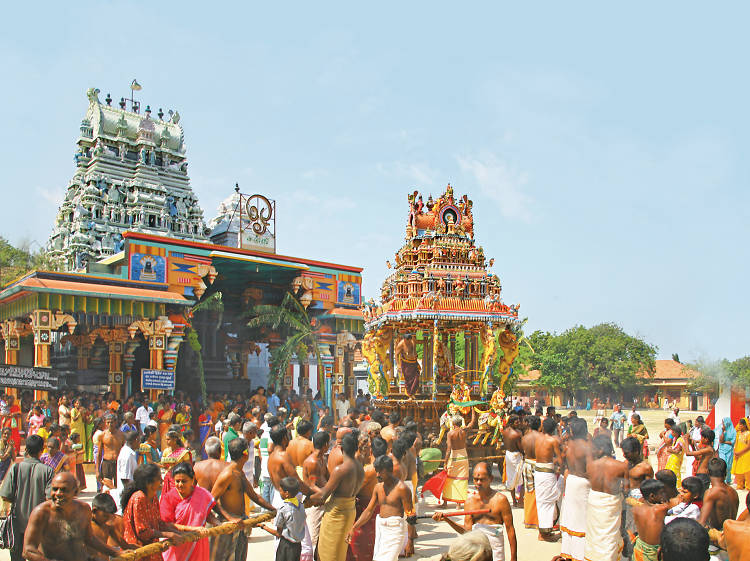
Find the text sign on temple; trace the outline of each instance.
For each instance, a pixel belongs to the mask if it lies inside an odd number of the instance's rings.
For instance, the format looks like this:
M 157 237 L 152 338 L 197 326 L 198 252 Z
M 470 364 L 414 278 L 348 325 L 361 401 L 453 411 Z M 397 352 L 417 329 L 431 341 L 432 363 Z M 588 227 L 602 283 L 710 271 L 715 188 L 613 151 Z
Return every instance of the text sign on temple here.
M 175 386 L 175 373 L 170 371 L 150 369 L 142 369 L 141 374 L 141 389 L 144 390 L 148 389 L 159 390 L 173 390 Z

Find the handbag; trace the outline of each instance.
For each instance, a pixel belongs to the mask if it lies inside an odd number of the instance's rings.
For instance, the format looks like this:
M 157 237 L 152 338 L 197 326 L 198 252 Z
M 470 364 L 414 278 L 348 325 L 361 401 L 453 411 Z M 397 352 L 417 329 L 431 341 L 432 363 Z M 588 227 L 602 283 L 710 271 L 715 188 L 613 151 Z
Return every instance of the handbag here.
M 14 545 L 14 534 L 13 513 L 14 507 L 11 508 L 8 514 L 5 518 L 0 519 L 0 549 L 13 549 Z

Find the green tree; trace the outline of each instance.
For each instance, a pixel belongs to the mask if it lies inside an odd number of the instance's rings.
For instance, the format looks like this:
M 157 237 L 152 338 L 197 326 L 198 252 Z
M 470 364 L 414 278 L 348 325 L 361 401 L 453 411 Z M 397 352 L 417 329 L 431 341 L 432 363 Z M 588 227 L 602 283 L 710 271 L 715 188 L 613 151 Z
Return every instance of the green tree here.
M 3 286 L 36 268 L 39 268 L 44 262 L 44 254 L 40 252 L 35 253 L 30 250 L 31 244 L 27 241 L 20 242 L 18 247 L 12 245 L 9 241 L 0 236 L 0 285 Z
M 318 369 L 318 389 L 324 391 L 322 361 L 319 350 L 317 325 L 309 317 L 306 310 L 294 295 L 287 291 L 280 305 L 256 305 L 247 313 L 250 318 L 246 327 L 253 329 L 269 329 L 280 334 L 284 341 L 281 345 L 271 350 L 271 363 L 272 367 L 269 377 L 269 384 L 276 384 L 286 372 L 291 361 L 296 356 L 301 365 L 311 352 L 316 358 Z
M 604 323 L 592 327 L 576 326 L 558 335 L 539 336 L 541 349 L 532 356 L 532 366 L 541 372 L 539 384 L 546 387 L 571 392 L 579 390 L 590 390 L 601 394 L 611 391 L 617 392 L 636 387 L 641 378 L 654 375 L 656 348 L 639 338 L 627 334 L 618 325 L 611 323 Z

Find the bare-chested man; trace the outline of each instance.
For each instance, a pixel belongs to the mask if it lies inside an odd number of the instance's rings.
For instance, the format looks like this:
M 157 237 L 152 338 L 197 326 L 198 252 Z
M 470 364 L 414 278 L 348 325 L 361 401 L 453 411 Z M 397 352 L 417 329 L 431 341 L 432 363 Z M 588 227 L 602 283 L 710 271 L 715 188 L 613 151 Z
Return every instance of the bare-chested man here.
M 356 517 L 359 518 L 368 506 L 372 498 L 375 487 L 378 482 L 377 474 L 373 464 L 375 458 L 386 454 L 387 445 L 383 439 L 378 437 L 371 442 L 367 433 L 360 433 L 358 444 L 358 450 L 355 456 L 356 460 L 363 465 L 364 475 L 362 486 L 355 497 Z M 376 521 L 373 517 L 367 522 L 351 531 L 350 549 L 355 559 L 366 559 L 372 557 L 375 540 Z
M 325 486 L 328 478 L 328 474 L 325 455 L 330 441 L 330 435 L 325 432 L 316 432 L 312 438 L 313 448 L 313 452 L 304 460 L 303 464 L 302 481 L 311 488 L 315 487 L 319 488 Z M 316 548 L 322 519 L 324 511 L 322 506 L 310 506 L 306 508 L 306 518 L 311 539 L 311 545 L 313 549 Z
M 468 427 L 464 427 L 464 418 L 459 414 L 452 416 L 452 428 L 448 433 L 446 441 L 446 470 L 447 474 L 446 483 L 443 489 L 443 506 L 447 506 L 447 501 L 462 503 L 466 500 L 468 493 L 469 462 L 466 447 Z M 470 426 L 474 424 L 476 417 L 472 408 L 472 422 Z
M 747 511 L 736 520 L 726 520 L 723 525 L 723 532 L 718 535 L 718 542 L 721 547 L 727 550 L 728 556 L 731 561 L 750 561 L 750 519 L 743 516 Z M 748 511 L 750 511 L 750 493 L 748 493 L 745 502 Z
M 559 439 L 557 435 L 557 421 L 552 417 L 546 417 L 542 424 L 542 431 L 537 438 L 535 444 L 535 450 L 536 464 L 534 478 L 539 529 L 539 539 L 545 541 L 558 541 L 561 536 L 553 530 L 558 516 L 558 503 L 561 493 L 561 483 L 560 474 L 562 470 L 562 456 Z
M 420 367 L 417 358 L 415 342 L 411 334 L 407 333 L 402 338 L 395 347 L 394 352 L 399 369 L 404 380 L 407 395 L 411 398 L 416 394 L 419 388 Z
M 584 559 L 585 550 L 586 513 L 589 494 L 591 487 L 587 478 L 587 467 L 589 462 L 593 460 L 592 446 L 589 437 L 586 420 L 578 418 L 570 418 L 568 424 L 570 435 L 565 448 L 565 459 L 567 466 L 565 481 L 565 493 L 563 497 L 561 509 L 560 526 L 562 535 L 561 554 L 564 558 Z
M 623 487 L 629 476 L 629 466 L 627 462 L 614 460 L 614 450 L 611 439 L 604 435 L 599 435 L 593 439 L 594 460 L 588 463 L 587 474 L 591 487 L 588 499 L 586 533 L 586 557 L 593 559 L 614 559 L 612 551 L 621 551 L 623 544 L 621 531 L 622 493 Z
M 318 490 L 316 486 L 311 487 L 303 481 L 293 462 L 288 452 L 289 441 L 289 435 L 288 430 L 282 424 L 275 426 L 269 434 L 274 445 L 268 460 L 268 470 L 273 487 L 271 504 L 277 509 L 283 501 L 280 494 L 280 482 L 285 477 L 291 477 L 300 481 L 300 492 L 307 496 Z
M 708 465 L 710 460 L 718 456 L 714 448 L 715 432 L 706 426 L 700 430 L 700 446 L 695 450 L 685 450 L 685 456 L 692 456 L 694 460 L 694 464 L 697 463 L 693 472 L 695 475 L 702 474 L 708 474 Z
M 382 428 L 380 432 L 380 436 L 386 441 L 390 449 L 391 446 L 396 437 L 396 429 L 399 425 L 401 421 L 400 415 L 398 411 L 394 410 L 389 415 L 389 424 Z
M 522 435 L 520 418 L 516 415 L 509 415 L 506 427 L 503 431 L 502 439 L 505 450 L 505 456 L 506 488 L 510 491 L 514 507 L 520 507 L 523 495 L 522 475 L 523 454 L 521 444 Z
M 311 439 L 312 433 L 312 423 L 307 420 L 302 420 L 298 423 L 297 430 L 297 436 L 290 441 L 287 452 L 296 468 L 301 478 L 302 472 L 302 466 L 306 458 L 312 454 L 314 447 Z
M 221 472 L 214 483 L 211 493 L 217 503 L 218 509 L 225 521 L 238 521 L 246 518 L 245 503 L 245 496 L 249 497 L 253 502 L 270 511 L 275 511 L 273 506 L 257 495 L 251 484 L 247 479 L 242 468 L 248 457 L 247 452 L 247 442 L 241 438 L 235 438 L 229 442 L 228 447 L 230 462 Z M 221 535 L 212 539 L 211 544 L 212 559 L 233 561 L 245 561 L 247 554 L 247 540 L 243 531 L 238 533 Z
M 117 426 L 115 415 L 109 414 L 105 416 L 105 430 L 100 441 L 102 444 L 98 451 L 98 456 L 96 460 L 98 468 L 97 473 L 97 479 L 100 483 L 105 479 L 112 482 L 112 487 L 116 486 L 117 481 L 116 472 L 116 466 L 119 453 L 124 444 L 124 436 Z
M 393 474 L 393 463 L 389 456 L 385 455 L 377 458 L 374 463 L 378 483 L 376 484 L 368 505 L 356 521 L 347 535 L 346 542 L 351 543 L 354 531 L 368 522 L 377 506 L 381 508 L 376 520 L 376 532 L 373 558 L 394 561 L 398 559 L 408 532 L 406 515 L 412 524 L 416 524 L 416 519 L 413 514 L 413 506 L 411 493 L 407 486 Z M 413 540 L 409 538 L 411 548 L 413 552 Z
M 627 497 L 637 500 L 642 500 L 640 485 L 645 479 L 654 477 L 654 470 L 650 463 L 644 459 L 642 454 L 643 446 L 641 442 L 634 437 L 630 436 L 621 441 L 621 449 L 628 464 Z M 633 542 L 626 537 L 636 533 L 636 528 L 633 516 L 633 508 L 628 500 L 624 506 L 624 517 L 621 522 L 622 527 L 621 531 L 623 538 L 623 557 L 628 558 L 632 556 L 633 550 Z
M 219 475 L 229 463 L 220 459 L 221 457 L 221 442 L 219 438 L 215 436 L 211 436 L 206 441 L 204 448 L 208 457 L 207 459 L 197 462 L 194 467 L 194 471 L 197 483 L 201 487 L 209 491 L 213 489 L 214 484 Z
M 484 510 L 489 509 L 490 513 L 464 516 L 464 525 L 461 526 L 449 518 L 444 517 L 443 513 L 437 511 L 432 518 L 437 521 L 444 520 L 455 530 L 461 534 L 475 529 L 481 531 L 487 536 L 493 551 L 493 561 L 505 561 L 503 532 L 502 531 L 504 525 L 511 551 L 510 561 L 517 561 L 517 542 L 510 503 L 504 495 L 491 489 L 492 477 L 491 472 L 486 462 L 480 462 L 475 467 L 473 473 L 473 480 L 478 492 L 469 497 L 465 504 L 465 509 L 469 511 Z
M 631 508 L 637 537 L 634 543 L 634 551 L 637 559 L 643 559 L 643 561 L 656 560 L 658 552 L 661 534 L 664 527 L 665 517 L 670 505 L 667 499 L 665 486 L 661 481 L 654 479 L 645 479 L 640 486 L 639 490 L 644 502 Z
M 737 515 L 739 504 L 739 497 L 737 491 L 725 483 L 727 467 L 726 462 L 719 458 L 711 458 L 708 463 L 707 469 L 711 484 L 710 488 L 704 493 L 703 504 L 699 521 L 702 525 L 720 530 L 726 520 L 734 520 Z
M 37 506 L 31 513 L 24 537 L 23 558 L 29 561 L 46 561 L 50 560 L 69 561 L 79 561 L 88 559 L 87 546 L 108 556 L 115 556 L 121 553 L 119 549 L 108 546 L 96 537 L 91 530 L 91 511 L 88 505 L 75 499 L 79 485 L 74 475 L 65 471 L 55 476 L 51 483 L 50 499 Z
M 329 474 L 343 461 L 343 453 L 341 449 L 342 438 L 353 430 L 351 427 L 339 427 L 336 432 L 336 440 L 333 447 L 329 450 L 327 461 L 327 470 Z
M 318 555 L 319 561 L 339 561 L 346 558 L 347 546 L 345 537 L 350 531 L 355 519 L 355 497 L 362 485 L 364 478 L 364 471 L 362 466 L 355 458 L 358 446 L 358 434 L 350 432 L 343 436 L 341 446 L 343 454 L 343 460 L 330 474 L 329 480 L 324 487 L 310 497 L 313 502 L 321 503 L 332 497 L 325 504 L 325 513 L 323 517 L 318 544 Z
M 124 549 L 137 549 L 137 546 L 126 542 L 124 538 L 124 525 L 122 517 L 116 514 L 117 510 L 117 506 L 113 497 L 107 493 L 100 493 L 94 497 L 91 505 L 92 515 L 92 519 L 91 528 L 94 535 L 101 541 L 107 545 Z M 101 561 L 107 561 L 108 557 L 90 548 L 88 553 L 94 558 Z
M 538 522 L 536 500 L 536 494 L 534 484 L 534 473 L 536 465 L 535 447 L 541 425 L 541 418 L 536 416 L 526 416 L 526 420 L 528 425 L 528 431 L 522 436 L 521 445 L 524 455 L 524 466 L 523 470 L 524 488 L 524 523 L 527 528 L 538 528 Z

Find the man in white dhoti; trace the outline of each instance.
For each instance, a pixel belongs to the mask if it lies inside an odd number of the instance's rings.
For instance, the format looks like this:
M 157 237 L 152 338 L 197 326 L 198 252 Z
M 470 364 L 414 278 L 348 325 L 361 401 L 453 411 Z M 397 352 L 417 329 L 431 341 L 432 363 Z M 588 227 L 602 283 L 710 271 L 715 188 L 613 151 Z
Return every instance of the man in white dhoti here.
M 491 471 L 485 462 L 480 462 L 474 468 L 473 477 L 478 493 L 469 496 L 465 504 L 465 510 L 470 511 L 490 510 L 487 514 L 468 515 L 464 516 L 464 526 L 459 525 L 450 518 L 446 518 L 442 512 L 436 512 L 432 518 L 437 521 L 445 520 L 454 530 L 461 534 L 475 530 L 482 532 L 487 538 L 492 548 L 493 554 L 493 561 L 505 561 L 504 540 L 504 531 L 507 535 L 510 551 L 510 561 L 517 561 L 517 544 L 510 503 L 505 496 L 491 489 L 492 478 Z
M 610 438 L 604 435 L 598 435 L 593 442 L 593 452 L 596 459 L 588 463 L 587 474 L 591 487 L 588 499 L 586 516 L 585 559 L 593 561 L 618 561 L 623 547 L 623 541 L 620 529 L 621 525 L 622 499 L 622 484 L 628 476 L 628 463 L 615 460 L 613 447 Z
M 520 429 L 520 418 L 516 415 L 510 415 L 506 427 L 503 432 L 503 444 L 505 448 L 505 471 L 506 479 L 505 483 L 506 487 L 511 493 L 514 507 L 520 507 L 523 493 L 521 470 L 523 462 L 523 456 L 521 444 L 522 437 L 522 433 Z
M 346 537 L 346 542 L 351 542 L 354 531 L 365 524 L 371 517 L 376 506 L 380 506 L 380 512 L 377 516 L 376 523 L 376 533 L 373 554 L 373 561 L 397 561 L 408 535 L 408 524 L 416 525 L 416 517 L 414 513 L 411 493 L 408 487 L 393 474 L 393 461 L 388 455 L 378 456 L 374 462 L 374 467 L 378 477 L 378 481 L 369 504 L 356 521 Z
M 560 528 L 562 537 L 561 557 L 577 561 L 584 561 L 586 529 L 586 514 L 590 485 L 586 475 L 587 463 L 592 460 L 592 444 L 587 440 L 588 434 L 586 421 L 582 419 L 571 419 L 569 423 L 572 438 L 567 442 L 566 461 L 568 468 L 568 474 L 565 479 L 565 487 L 561 510 Z
M 539 537 L 545 541 L 560 541 L 560 535 L 554 530 L 558 516 L 558 501 L 560 497 L 562 481 L 559 475 L 562 461 L 559 439 L 556 435 L 557 422 L 551 417 L 546 417 L 542 424 L 542 432 L 538 437 L 535 444 L 536 465 L 534 473 L 534 484 L 536 497 Z

